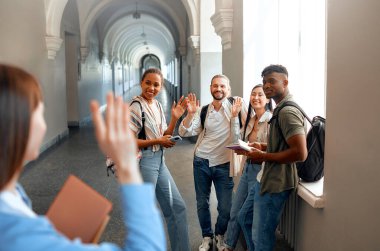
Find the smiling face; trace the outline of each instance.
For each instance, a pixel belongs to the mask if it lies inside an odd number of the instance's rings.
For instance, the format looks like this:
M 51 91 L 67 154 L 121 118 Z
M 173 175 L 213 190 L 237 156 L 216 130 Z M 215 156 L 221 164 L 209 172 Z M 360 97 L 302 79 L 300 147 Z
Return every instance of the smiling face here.
M 141 82 L 141 87 L 142 91 L 141 96 L 147 100 L 148 102 L 152 102 L 153 100 L 157 95 L 160 91 L 162 87 L 162 80 L 160 75 L 156 73 L 147 73 Z
M 211 96 L 212 95 L 215 101 L 216 100 L 223 100 L 224 98 L 229 96 L 230 92 L 230 87 L 227 79 L 221 77 L 217 77 L 212 80 L 210 87 Z
M 38 157 L 40 148 L 44 137 L 46 132 L 46 125 L 45 120 L 43 114 L 44 110 L 44 106 L 42 102 L 40 101 L 37 107 L 33 112 L 31 117 L 29 133 L 29 137 L 24 157 L 24 161 L 30 161 L 35 159 Z
M 265 109 L 266 104 L 268 103 L 268 99 L 267 99 L 263 89 L 261 86 L 258 86 L 253 88 L 250 97 L 250 103 L 256 112 L 260 110 L 264 111 Z

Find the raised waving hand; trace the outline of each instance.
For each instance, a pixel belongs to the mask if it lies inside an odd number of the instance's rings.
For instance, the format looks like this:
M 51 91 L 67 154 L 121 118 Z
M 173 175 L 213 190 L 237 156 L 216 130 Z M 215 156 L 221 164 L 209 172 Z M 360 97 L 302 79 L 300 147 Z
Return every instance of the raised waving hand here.
M 186 110 L 188 102 L 188 98 L 186 98 L 183 96 L 182 95 L 177 104 L 174 100 L 171 110 L 172 119 L 178 120 L 184 113 Z
M 105 155 L 110 157 L 118 168 L 118 178 L 121 183 L 142 183 L 142 179 L 139 170 L 137 162 L 137 144 L 134 136 L 129 127 L 129 109 L 128 105 L 124 103 L 121 97 L 114 97 L 112 93 L 108 93 L 107 96 L 107 104 L 105 120 L 104 120 L 99 109 L 99 105 L 97 101 L 91 101 L 90 107 L 95 128 L 95 134 L 100 148 Z
M 193 93 L 189 93 L 188 96 L 188 101 L 187 110 L 189 114 L 193 114 L 197 111 L 200 106 L 200 103 L 198 99 L 197 101 L 196 95 Z
M 242 106 L 243 102 L 241 97 L 237 97 L 233 102 L 231 111 L 232 117 L 237 117 L 242 108 Z

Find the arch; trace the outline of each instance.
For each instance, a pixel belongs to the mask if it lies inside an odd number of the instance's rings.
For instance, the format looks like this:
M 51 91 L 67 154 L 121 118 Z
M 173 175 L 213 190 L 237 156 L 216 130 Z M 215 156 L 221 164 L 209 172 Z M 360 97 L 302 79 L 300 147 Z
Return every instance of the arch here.
M 45 0 L 45 6 L 46 28 L 46 35 L 45 39 L 48 59 L 54 60 L 57 52 L 60 48 L 63 40 L 60 37 L 60 32 L 61 22 L 64 10 L 68 0 L 57 1 L 53 0 Z
M 190 34 L 193 35 L 199 35 L 200 33 L 200 28 L 199 11 L 199 7 L 196 2 L 197 1 L 191 0 L 181 0 L 185 8 L 189 19 L 190 29 Z
M 46 23 L 46 35 L 60 38 L 60 30 L 61 22 L 64 10 L 68 0 L 62 0 L 58 1 L 54 0 L 45 0 Z
M 161 69 L 161 64 L 160 60 L 156 55 L 152 54 L 145 54 L 141 59 L 141 63 L 142 67 L 146 69 L 151 68 L 151 66 L 155 66 L 153 67 L 155 68 Z
M 154 27 L 154 29 L 158 29 L 166 36 L 167 44 L 173 44 L 174 49 L 179 43 L 178 39 L 179 35 L 174 26 L 169 23 L 164 21 L 153 15 L 149 15 L 144 13 L 137 23 L 132 17 L 133 13 L 128 13 L 128 15 L 124 15 L 120 17 L 115 14 L 112 16 L 108 22 L 98 29 L 99 34 L 99 48 L 105 53 L 109 53 L 112 51 L 118 51 L 118 49 L 113 48 L 115 39 L 116 40 L 120 37 L 124 37 L 124 39 L 133 40 L 139 37 L 141 40 L 141 35 L 144 29 L 148 31 Z M 123 33 L 131 29 L 137 30 L 132 36 L 127 38 Z M 152 36 L 152 32 L 148 32 L 147 39 L 151 41 L 155 39 Z
M 141 35 L 142 31 L 141 27 L 143 26 L 146 27 L 144 33 L 147 33 L 145 40 L 149 42 L 149 44 L 160 44 L 162 48 L 168 48 L 172 51 L 175 51 L 175 43 L 171 33 L 164 24 L 160 22 L 160 21 L 148 16 L 143 20 L 136 24 L 131 17 L 124 17 L 123 19 L 119 19 L 108 31 L 104 39 L 104 53 L 119 54 L 122 47 L 127 48 L 121 44 L 125 44 L 124 41 L 127 41 L 127 44 L 132 45 L 140 43 L 142 39 Z M 154 28 L 152 24 L 156 25 Z
M 88 36 L 95 21 L 101 14 L 106 8 L 110 6 L 110 4 L 119 2 L 121 1 L 109 0 L 105 0 L 100 2 L 94 6 L 81 24 L 81 46 L 86 48 L 87 44 Z M 169 14 L 179 34 L 179 40 L 180 46 L 186 45 L 186 38 L 185 33 L 186 29 L 185 25 L 181 20 L 176 11 L 171 8 L 166 2 L 158 0 L 153 0 L 158 6 L 162 7 L 165 12 Z M 131 4 L 131 14 L 134 9 Z M 124 3 L 125 6 L 125 2 L 120 2 Z

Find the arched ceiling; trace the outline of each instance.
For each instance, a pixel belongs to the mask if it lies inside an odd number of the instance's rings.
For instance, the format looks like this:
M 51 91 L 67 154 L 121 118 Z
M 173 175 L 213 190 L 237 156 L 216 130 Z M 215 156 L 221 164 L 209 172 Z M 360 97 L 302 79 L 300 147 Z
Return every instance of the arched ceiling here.
M 128 62 L 129 64 L 137 66 L 144 55 L 150 53 L 157 55 L 163 63 L 170 61 L 174 56 L 178 47 L 186 47 L 186 37 L 189 32 L 187 27 L 189 21 L 187 17 L 187 13 L 182 1 L 174 0 L 140 0 L 136 1 L 120 0 L 87 1 L 81 0 L 77 2 L 80 17 L 81 43 L 81 47 L 88 47 L 90 33 L 95 29 L 98 35 L 100 48 L 104 55 L 111 59 L 117 58 L 122 62 Z M 134 18 L 137 2 L 137 11 L 140 15 L 139 19 Z
M 113 23 L 107 31 L 104 37 L 103 44 L 103 53 L 106 55 L 112 55 L 128 62 L 139 62 L 140 58 L 140 53 L 136 53 L 137 51 L 141 52 L 142 51 L 147 53 L 155 51 L 155 54 L 160 57 L 160 60 L 166 60 L 176 52 L 176 43 L 174 38 L 167 26 L 152 16 L 142 15 L 138 22 L 131 16 L 126 16 L 117 20 L 117 21 Z

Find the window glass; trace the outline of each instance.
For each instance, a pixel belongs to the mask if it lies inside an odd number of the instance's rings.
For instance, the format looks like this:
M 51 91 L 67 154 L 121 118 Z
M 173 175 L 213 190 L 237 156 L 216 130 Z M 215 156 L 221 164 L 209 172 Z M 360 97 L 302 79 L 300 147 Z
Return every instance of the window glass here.
M 254 0 L 244 0 L 243 16 L 244 44 L 244 99 L 249 101 L 249 96 L 252 87 L 256 84 L 261 83 L 261 72 L 263 68 L 270 64 L 281 64 L 287 67 L 289 74 L 289 88 L 296 100 L 304 109 L 310 117 L 317 115 L 325 116 L 325 1 L 317 0 L 310 0 L 306 1 L 298 0 L 289 1 L 279 0 L 268 0 L 264 1 Z

